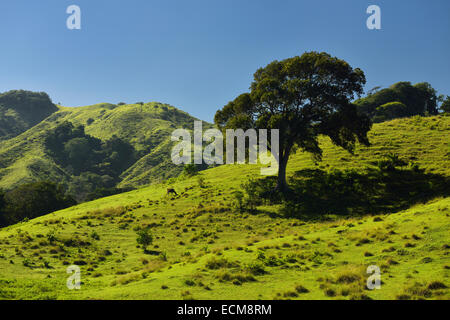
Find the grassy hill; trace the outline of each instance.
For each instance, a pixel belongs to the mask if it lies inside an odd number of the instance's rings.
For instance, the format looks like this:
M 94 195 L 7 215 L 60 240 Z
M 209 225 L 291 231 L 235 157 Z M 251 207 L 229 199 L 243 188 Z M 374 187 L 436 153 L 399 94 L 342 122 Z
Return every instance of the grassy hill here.
M 65 121 L 71 122 L 74 126 L 83 125 L 87 134 L 100 139 L 104 141 L 116 136 L 131 144 L 137 152 L 138 157 L 135 163 L 120 175 L 120 186 L 132 187 L 157 181 L 179 174 L 182 169 L 171 164 L 169 156 L 171 147 L 170 135 L 174 129 L 181 127 L 191 129 L 194 119 L 190 115 L 171 106 L 155 102 L 142 104 L 116 105 L 104 103 L 90 106 L 73 108 L 61 107 L 47 118 L 15 137 L 0 142 L 0 188 L 9 189 L 24 183 L 42 180 L 49 180 L 57 182 L 62 182 L 69 186 L 73 181 L 73 174 L 69 172 L 45 152 L 44 143 L 46 135 Z M 165 174 L 160 174 L 163 167 Z
M 434 188 L 437 183 L 447 183 L 450 176 L 450 117 L 441 116 L 399 119 L 375 125 L 370 133 L 371 147 L 358 147 L 354 157 L 332 145 L 328 139 L 321 140 L 325 158 L 316 166 L 309 155 L 299 152 L 292 157 L 288 165 L 288 175 L 293 183 L 296 177 L 312 170 L 321 170 L 325 173 L 352 170 L 363 176 L 377 169 L 374 164 L 390 153 L 397 153 L 401 159 L 414 162 L 424 170 L 397 169 L 395 174 L 406 179 L 392 186 L 383 171 L 380 186 L 385 191 L 384 196 L 374 200 L 376 212 L 369 210 L 362 215 L 339 215 L 331 213 L 313 212 L 305 218 L 285 217 L 279 204 L 264 203 L 258 206 L 256 212 L 242 212 L 236 208 L 235 192 L 251 178 L 260 178 L 258 165 L 226 165 L 203 171 L 197 176 L 149 186 L 126 193 L 85 203 L 0 230 L 0 298 L 9 299 L 339 299 L 450 299 L 450 262 L 449 253 L 450 205 L 449 188 Z M 381 288 L 373 291 L 365 289 L 368 265 L 378 265 L 381 270 Z M 68 290 L 66 268 L 73 264 L 81 266 L 81 290 Z M 146 254 L 136 243 L 137 231 L 149 227 L 155 239 Z M 388 197 L 396 187 L 402 187 L 402 198 Z M 62 109 L 56 116 L 77 118 L 76 114 Z M 175 188 L 180 195 L 168 197 L 165 190 L 169 186 Z M 423 189 L 410 185 L 411 181 L 426 185 Z M 88 107 L 99 113 L 107 107 Z M 25 137 L 31 141 L 39 137 L 28 133 Z M 101 135 L 102 130 L 94 127 L 89 131 Z M 88 120 L 79 113 L 80 122 Z M 112 108 L 104 114 L 111 114 L 117 108 Z M 139 140 L 137 136 L 134 142 L 139 147 Z

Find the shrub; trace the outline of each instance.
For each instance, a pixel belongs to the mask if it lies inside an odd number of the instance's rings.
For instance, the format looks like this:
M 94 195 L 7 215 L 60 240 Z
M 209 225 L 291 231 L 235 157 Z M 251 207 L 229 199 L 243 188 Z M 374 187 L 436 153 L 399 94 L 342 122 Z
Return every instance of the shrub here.
M 197 180 L 198 184 L 200 188 L 206 188 L 206 185 L 204 177 L 198 177 Z
M 206 268 L 214 270 L 224 268 L 228 268 L 237 267 L 239 264 L 235 262 L 231 262 L 229 261 L 225 258 L 219 258 L 213 257 L 207 261 L 205 266 Z
M 97 232 L 93 231 L 90 235 L 92 239 L 96 240 L 100 240 L 100 237 Z
M 47 240 L 48 240 L 50 244 L 53 244 L 56 240 L 57 242 L 56 234 L 55 236 L 55 231 L 53 230 L 47 234 Z
M 304 293 L 308 293 L 309 291 L 308 289 L 301 285 L 297 285 L 295 288 L 295 291 L 300 294 Z
M 140 230 L 137 233 L 138 237 L 137 238 L 137 242 L 140 246 L 141 244 L 145 253 L 147 251 L 147 247 L 152 244 L 153 240 L 153 237 L 148 228 Z
M 361 280 L 361 276 L 360 275 L 355 273 L 348 272 L 338 275 L 338 276 L 336 280 L 339 283 L 345 283 L 347 284 L 359 281 Z
M 246 266 L 246 269 L 250 274 L 255 275 L 263 275 L 267 273 L 262 264 L 258 262 L 254 262 L 249 264 Z
M 401 159 L 399 157 L 397 154 L 389 153 L 391 154 L 386 155 L 384 160 L 382 160 L 378 161 L 377 165 L 380 170 L 385 171 L 392 171 L 396 169 L 398 167 L 404 167 L 408 165 L 408 163 Z
M 250 274 L 240 272 L 232 274 L 227 271 L 223 269 L 216 274 L 216 278 L 217 278 L 222 282 L 232 282 L 239 285 L 239 284 L 247 282 L 253 282 L 257 280 Z
M 244 193 L 241 191 L 236 191 L 232 193 L 232 195 L 234 198 L 233 204 L 235 208 L 236 208 L 240 211 L 242 211 L 244 208 Z
M 183 169 L 183 170 L 182 174 L 187 177 L 190 177 L 198 174 L 198 170 L 196 165 L 194 164 L 186 164 Z
M 185 285 L 190 286 L 195 286 L 195 282 L 194 281 L 190 279 L 186 279 L 184 282 Z
M 448 287 L 445 284 L 439 281 L 434 281 L 430 283 L 429 283 L 427 287 L 427 289 L 432 290 L 446 289 Z
M 336 293 L 334 289 L 329 288 L 325 290 L 325 295 L 329 297 L 333 297 L 336 296 Z

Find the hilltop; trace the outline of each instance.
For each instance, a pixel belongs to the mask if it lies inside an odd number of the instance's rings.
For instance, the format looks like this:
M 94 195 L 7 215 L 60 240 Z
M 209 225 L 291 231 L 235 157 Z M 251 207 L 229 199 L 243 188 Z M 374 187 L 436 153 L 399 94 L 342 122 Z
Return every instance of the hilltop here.
M 371 202 L 361 204 L 358 208 L 366 208 L 365 213 L 309 212 L 308 216 L 285 215 L 281 204 L 266 202 L 258 203 L 255 210 L 241 210 L 237 194 L 250 179 L 260 179 L 258 165 L 225 165 L 202 171 L 197 176 L 172 179 L 165 183 L 154 184 L 129 192 L 85 203 L 0 230 L 0 298 L 9 299 L 308 299 L 450 299 L 450 268 L 448 231 L 450 227 L 450 195 L 447 187 L 450 176 L 450 116 L 439 115 L 431 117 L 412 117 L 375 124 L 369 135 L 372 145 L 368 147 L 359 146 L 353 156 L 334 146 L 325 137 L 320 141 L 324 152 L 323 161 L 316 165 L 309 155 L 301 152 L 294 154 L 288 165 L 288 175 L 292 184 L 298 179 L 308 179 L 308 174 L 319 172 L 331 181 L 350 178 L 376 186 Z M 374 264 L 381 268 L 382 289 L 370 291 L 366 289 L 366 267 Z M 73 264 L 81 266 L 82 290 L 68 290 L 66 267 Z M 410 166 L 387 171 L 382 170 L 382 162 L 388 154 L 394 154 Z M 154 239 L 146 253 L 136 242 L 138 230 L 150 229 Z M 90 116 L 62 109 L 53 116 L 86 122 Z M 93 114 L 110 114 L 112 123 L 120 107 L 92 106 Z M 85 130 L 100 137 L 104 126 L 96 128 L 94 122 Z M 168 186 L 178 191 L 178 196 L 166 196 Z M 141 139 L 137 136 L 130 140 L 139 149 Z M 39 136 L 26 135 L 31 141 Z M 127 106 L 123 112 L 138 106 Z
M 21 90 L 13 90 L 0 94 L 0 141 L 14 137 L 24 132 L 58 110 L 57 106 L 53 104 L 51 100 L 47 94 L 43 92 L 33 92 Z

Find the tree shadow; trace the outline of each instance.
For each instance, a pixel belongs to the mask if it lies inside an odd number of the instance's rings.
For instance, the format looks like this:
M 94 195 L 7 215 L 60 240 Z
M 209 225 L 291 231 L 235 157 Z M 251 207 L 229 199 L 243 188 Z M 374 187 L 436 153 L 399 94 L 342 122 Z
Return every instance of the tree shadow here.
M 144 252 L 144 254 L 152 255 L 156 256 L 159 256 L 161 253 L 161 251 L 151 250 L 145 249 Z
M 417 203 L 424 203 L 436 197 L 450 195 L 450 177 L 432 173 L 426 173 L 417 167 L 404 169 L 388 168 L 389 169 L 369 168 L 360 171 L 352 170 L 326 172 L 318 169 L 306 169 L 298 171 L 288 180 L 291 189 L 288 193 L 275 195 L 267 190 L 273 187 L 275 180 L 268 178 L 252 182 L 254 190 L 259 190 L 260 196 L 270 203 L 282 203 L 281 214 L 285 217 L 295 217 L 310 220 L 320 219 L 327 215 L 336 215 L 355 216 L 367 214 L 381 214 L 397 212 L 408 208 Z

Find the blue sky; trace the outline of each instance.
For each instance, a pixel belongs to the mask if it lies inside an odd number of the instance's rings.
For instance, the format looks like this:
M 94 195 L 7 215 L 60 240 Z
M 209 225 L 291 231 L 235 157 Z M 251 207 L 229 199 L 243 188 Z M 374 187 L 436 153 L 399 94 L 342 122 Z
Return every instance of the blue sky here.
M 64 106 L 78 106 L 106 102 L 116 103 L 120 102 L 157 101 L 171 104 L 204 120 L 212 121 L 215 111 L 241 93 L 247 91 L 255 71 L 270 62 L 301 54 L 306 51 L 325 51 L 347 61 L 354 67 L 360 67 L 366 74 L 368 90 L 375 86 L 388 86 L 397 81 L 428 82 L 441 93 L 450 94 L 450 0 L 397 0 L 393 1 L 337 0 L 272 0 L 177 0 L 130 0 L 126 1 L 106 0 L 44 0 L 40 1 L 18 0 L 3 0 L 0 4 L 0 93 L 14 88 L 48 92 L 55 103 L 61 102 Z M 379 5 L 382 13 L 382 30 L 368 30 L 366 26 L 366 8 L 372 4 Z M 82 15 L 82 30 L 68 30 L 66 26 L 66 8 L 73 4 L 80 6 Z

